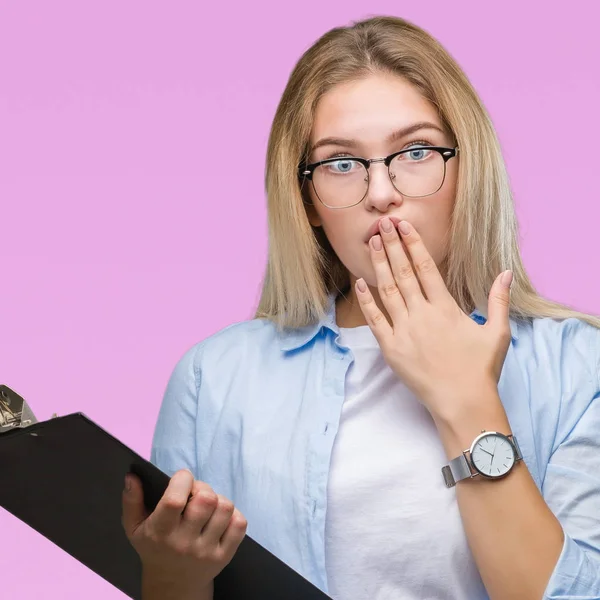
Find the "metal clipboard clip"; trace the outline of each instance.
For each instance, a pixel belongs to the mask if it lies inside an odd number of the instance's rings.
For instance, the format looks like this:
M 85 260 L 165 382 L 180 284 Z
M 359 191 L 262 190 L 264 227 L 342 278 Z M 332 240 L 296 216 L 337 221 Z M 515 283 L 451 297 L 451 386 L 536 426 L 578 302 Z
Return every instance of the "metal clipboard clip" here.
M 27 402 L 19 395 L 6 385 L 0 385 L 0 434 L 19 428 L 24 428 L 38 422 Z

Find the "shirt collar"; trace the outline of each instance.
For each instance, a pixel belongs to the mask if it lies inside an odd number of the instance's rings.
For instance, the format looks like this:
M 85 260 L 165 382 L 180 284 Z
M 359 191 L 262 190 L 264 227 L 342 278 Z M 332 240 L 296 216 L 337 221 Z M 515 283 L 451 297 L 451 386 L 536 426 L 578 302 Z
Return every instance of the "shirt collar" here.
M 280 341 L 280 346 L 283 351 L 290 351 L 298 349 L 309 342 L 324 328 L 328 328 L 337 334 L 339 330 L 335 317 L 336 310 L 335 301 L 338 293 L 331 293 L 329 294 L 324 316 L 320 321 L 301 328 L 285 328 L 279 333 Z
M 336 310 L 335 301 L 338 293 L 330 293 L 329 295 L 324 317 L 320 321 L 301 328 L 290 328 L 284 329 L 279 333 L 280 341 L 280 346 L 283 351 L 289 351 L 296 350 L 308 343 L 324 328 L 329 329 L 339 335 L 339 328 L 336 322 L 335 315 Z M 469 316 L 476 322 L 482 325 L 488 320 L 481 310 L 475 309 Z M 512 319 L 510 319 L 511 338 L 514 343 L 518 340 L 518 324 Z
M 519 337 L 519 327 L 517 321 L 509 317 L 509 323 L 511 332 L 511 336 L 512 342 L 516 342 Z M 471 318 L 480 324 L 484 324 L 487 320 L 486 316 L 479 309 L 475 309 L 470 315 Z

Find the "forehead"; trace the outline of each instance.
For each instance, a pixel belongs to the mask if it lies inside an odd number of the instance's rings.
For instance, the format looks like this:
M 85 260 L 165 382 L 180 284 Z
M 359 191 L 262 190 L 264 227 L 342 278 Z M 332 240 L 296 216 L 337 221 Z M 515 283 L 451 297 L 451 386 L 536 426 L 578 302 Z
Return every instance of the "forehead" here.
M 374 74 L 358 80 L 337 85 L 322 96 L 316 106 L 310 140 L 311 145 L 323 137 L 335 136 L 362 139 L 365 143 L 382 139 L 391 131 L 409 126 L 416 122 L 429 121 L 441 127 L 441 121 L 437 109 L 421 95 L 417 88 L 399 76 L 384 74 Z

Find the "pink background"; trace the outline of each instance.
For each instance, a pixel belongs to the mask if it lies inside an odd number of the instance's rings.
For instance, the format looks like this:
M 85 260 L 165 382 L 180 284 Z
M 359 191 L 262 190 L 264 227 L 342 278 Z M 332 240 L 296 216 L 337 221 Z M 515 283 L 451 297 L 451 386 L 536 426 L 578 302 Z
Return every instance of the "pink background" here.
M 599 241 L 600 201 L 599 185 L 600 96 L 598 14 L 593 1 L 552 8 L 547 3 L 417 2 L 373 1 L 274 3 L 107 1 L 100 2 L 0 0 L 0 235 L 2 288 L 0 310 L 0 379 L 27 398 L 40 420 L 81 410 L 146 457 L 165 383 L 179 357 L 194 343 L 234 321 L 249 318 L 256 303 L 266 255 L 266 220 L 263 184 L 264 157 L 271 120 L 290 71 L 302 52 L 326 30 L 372 14 L 391 14 L 412 19 L 441 40 L 465 69 L 490 111 L 500 135 L 516 197 L 524 258 L 535 285 L 545 295 L 591 312 L 600 313 Z M 116 600 L 124 595 L 0 508 L 0 594 L 5 598 L 48 598 Z

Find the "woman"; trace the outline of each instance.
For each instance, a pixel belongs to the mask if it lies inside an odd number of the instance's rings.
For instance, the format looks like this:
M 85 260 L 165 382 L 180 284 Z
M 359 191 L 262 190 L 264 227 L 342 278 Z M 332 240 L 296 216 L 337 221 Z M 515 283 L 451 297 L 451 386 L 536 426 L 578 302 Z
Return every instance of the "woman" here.
M 276 113 L 269 142 L 266 177 L 270 240 L 267 272 L 256 318 L 230 326 L 190 349 L 175 367 L 162 404 L 152 445 L 152 461 L 173 479 L 153 514 L 143 512 L 140 483 L 133 480 L 124 494 L 124 527 L 144 563 L 144 598 L 212 598 L 212 579 L 229 563 L 245 531 L 335 599 L 432 598 L 482 599 L 600 597 L 600 320 L 539 297 L 525 274 L 517 246 L 517 228 L 506 171 L 491 121 L 466 77 L 446 51 L 424 31 L 398 18 L 377 17 L 330 31 L 303 55 L 291 76 Z

